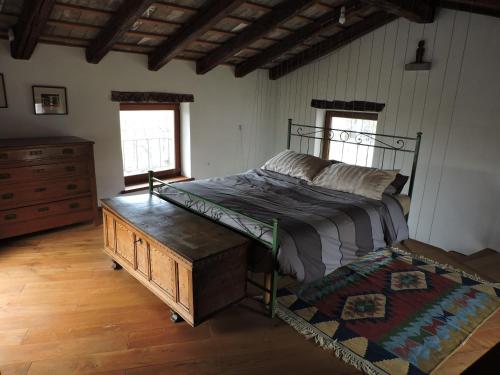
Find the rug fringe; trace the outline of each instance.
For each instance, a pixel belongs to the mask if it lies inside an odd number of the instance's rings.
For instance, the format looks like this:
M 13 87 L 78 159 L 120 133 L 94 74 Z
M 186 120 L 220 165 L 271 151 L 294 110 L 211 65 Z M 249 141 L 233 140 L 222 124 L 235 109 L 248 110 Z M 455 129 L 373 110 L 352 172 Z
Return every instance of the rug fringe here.
M 285 310 L 278 306 L 277 311 L 277 316 L 284 321 L 307 339 L 314 339 L 315 343 L 325 350 L 329 351 L 334 353 L 336 357 L 351 365 L 369 375 L 388 375 L 387 373 L 374 366 L 373 364 L 354 353 L 346 347 L 334 340 L 333 340 L 318 330 L 315 330 L 311 325 L 306 324 L 290 314 Z
M 450 265 L 441 263 L 421 255 L 417 254 L 404 250 L 395 247 L 391 247 L 390 250 L 425 262 L 441 268 L 445 269 L 449 271 L 458 273 L 463 276 L 468 278 L 482 283 L 488 286 L 496 287 L 500 287 L 500 283 L 495 283 L 485 280 L 476 274 L 472 274 Z

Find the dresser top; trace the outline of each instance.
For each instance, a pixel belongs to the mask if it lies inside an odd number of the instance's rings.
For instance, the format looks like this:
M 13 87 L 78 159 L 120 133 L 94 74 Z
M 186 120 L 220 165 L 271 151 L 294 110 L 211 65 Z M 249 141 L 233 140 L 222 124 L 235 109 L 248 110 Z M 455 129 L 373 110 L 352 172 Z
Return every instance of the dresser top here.
M 248 242 L 247 238 L 221 225 L 188 211 L 153 195 L 147 194 L 130 196 L 122 196 L 101 200 L 104 207 L 109 209 L 131 225 L 145 234 L 174 251 L 179 255 L 191 262 L 196 262 L 234 247 L 242 245 Z
M 54 145 L 73 144 L 95 143 L 93 142 L 82 138 L 70 136 L 63 136 L 61 137 L 52 137 L 30 138 L 0 138 L 0 148 L 10 148 L 33 147 L 50 146 Z

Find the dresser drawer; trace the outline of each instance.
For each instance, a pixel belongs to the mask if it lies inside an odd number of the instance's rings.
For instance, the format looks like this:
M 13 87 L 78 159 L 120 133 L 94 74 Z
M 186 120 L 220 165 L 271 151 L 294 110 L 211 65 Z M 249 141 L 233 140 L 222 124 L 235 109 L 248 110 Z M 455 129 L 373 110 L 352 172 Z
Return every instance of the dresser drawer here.
M 40 219 L 51 216 L 64 214 L 84 210 L 91 210 L 93 206 L 92 203 L 92 198 L 90 196 L 75 199 L 71 199 L 26 207 L 8 210 L 0 211 L 0 223 L 5 224 L 10 224 Z
M 0 165 L 4 164 L 21 163 L 26 163 L 44 160 L 52 160 L 50 159 L 58 160 L 69 159 L 88 158 L 90 154 L 90 147 L 87 145 L 65 145 L 61 146 L 43 147 L 38 148 L 30 147 L 31 148 L 20 149 L 0 150 Z
M 56 164 L 39 165 L 33 166 L 12 168 L 0 167 L 0 185 L 12 184 L 16 183 L 36 181 L 42 179 L 58 178 L 76 176 L 81 177 L 88 176 L 88 163 L 75 161 L 66 163 Z
M 24 185 L 19 184 L 0 187 L 0 210 L 13 208 L 50 200 L 68 198 L 76 195 L 80 195 L 86 193 L 90 193 L 90 187 L 91 181 L 87 178 L 69 178 L 65 179 L 46 181 L 41 181 L 35 184 L 32 183 Z

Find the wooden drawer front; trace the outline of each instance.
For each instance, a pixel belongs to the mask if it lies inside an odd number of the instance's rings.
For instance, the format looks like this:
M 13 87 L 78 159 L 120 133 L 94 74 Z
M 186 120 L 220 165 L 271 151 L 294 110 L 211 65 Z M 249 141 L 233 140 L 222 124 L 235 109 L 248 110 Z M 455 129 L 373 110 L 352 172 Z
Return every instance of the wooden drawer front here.
M 136 235 L 136 261 L 137 271 L 147 278 L 149 278 L 149 255 L 148 250 L 149 252 L 149 246 L 146 240 Z
M 8 224 L 27 221 L 52 216 L 70 213 L 73 212 L 92 209 L 92 198 L 88 197 L 83 197 L 85 198 L 71 199 L 56 202 L 9 210 L 0 211 L 0 223 Z
M 116 253 L 128 263 L 129 265 L 134 266 L 134 246 L 135 236 L 133 232 L 120 222 L 116 221 L 115 224 L 116 248 Z
M 90 154 L 90 149 L 89 145 L 67 145 L 63 146 L 44 147 L 36 148 L 32 148 L 9 150 L 0 150 L 0 164 L 15 163 L 23 163 L 49 159 L 59 159 L 82 158 L 87 158 Z
M 90 180 L 84 178 L 80 179 L 66 179 L 57 181 L 42 181 L 37 184 L 4 186 L 0 188 L 0 209 L 6 209 L 46 200 L 60 199 L 86 193 L 90 193 Z
M 23 182 L 36 181 L 40 179 L 60 178 L 65 177 L 77 176 L 81 177 L 88 176 L 88 165 L 84 162 L 75 162 L 73 163 L 49 164 L 26 167 L 10 168 L 0 168 L 0 184 L 10 184 Z
M 178 295 L 177 302 L 184 307 L 188 311 L 192 311 L 192 296 L 193 298 L 192 291 L 193 290 L 192 283 L 192 271 L 186 267 L 184 267 L 181 263 L 177 263 L 178 267 Z
M 174 302 L 176 299 L 176 262 L 163 251 L 159 250 L 154 246 L 151 246 L 150 250 L 151 268 L 151 281 L 163 290 Z
M 115 250 L 115 222 L 112 216 L 111 216 L 106 212 L 105 211 L 103 218 L 103 220 L 105 244 L 106 247 L 114 252 Z

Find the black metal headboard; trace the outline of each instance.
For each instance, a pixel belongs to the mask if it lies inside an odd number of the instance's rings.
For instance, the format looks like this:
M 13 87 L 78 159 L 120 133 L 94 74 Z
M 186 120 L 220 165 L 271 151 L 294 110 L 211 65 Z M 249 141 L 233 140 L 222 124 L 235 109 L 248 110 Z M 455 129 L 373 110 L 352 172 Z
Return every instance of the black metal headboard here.
M 408 194 L 411 198 L 413 192 L 415 177 L 419 154 L 422 133 L 418 132 L 416 137 L 399 136 L 379 133 L 372 133 L 353 130 L 333 129 L 328 129 L 321 127 L 293 123 L 292 119 L 288 119 L 288 132 L 287 149 L 293 148 L 302 153 L 313 154 L 320 154 L 318 156 L 322 156 L 323 145 L 328 141 L 331 149 L 334 145 L 342 146 L 341 155 L 339 161 L 343 161 L 344 151 L 345 145 L 351 145 L 356 147 L 356 165 L 358 158 L 358 152 L 360 148 L 373 151 L 370 165 L 364 165 L 384 169 L 402 169 L 411 168 L 410 180 L 408 190 Z M 368 150 L 366 153 L 366 161 L 368 161 Z

